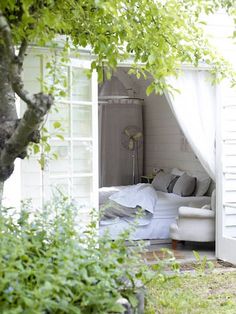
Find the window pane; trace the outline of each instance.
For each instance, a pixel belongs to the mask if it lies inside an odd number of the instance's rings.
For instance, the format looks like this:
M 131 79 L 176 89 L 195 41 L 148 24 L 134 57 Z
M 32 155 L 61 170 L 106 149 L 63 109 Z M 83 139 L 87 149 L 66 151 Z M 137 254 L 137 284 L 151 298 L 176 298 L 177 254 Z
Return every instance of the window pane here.
M 56 104 L 56 105 L 51 114 L 50 115 L 49 123 L 50 127 L 49 127 L 51 135 L 54 136 L 55 136 L 58 134 L 69 137 L 68 136 L 70 135 L 70 105 L 68 104 Z M 61 127 L 60 128 L 56 128 L 53 126 L 57 121 L 61 123 Z
M 66 196 L 70 195 L 69 194 L 69 187 L 70 183 L 68 178 L 59 178 L 55 179 L 50 179 L 50 190 L 51 198 L 54 195 L 58 195 L 58 193 L 62 193 Z
M 45 79 L 46 86 L 48 90 L 49 88 L 48 92 L 52 92 L 52 93 L 56 98 L 57 100 L 68 99 L 69 95 L 68 86 L 69 86 L 68 81 L 68 76 L 69 68 L 65 66 L 58 66 L 58 65 L 54 68 L 46 68 Z
M 81 178 L 74 178 L 73 183 L 72 192 L 73 198 L 76 202 L 78 205 L 83 206 L 89 207 L 91 203 L 92 187 L 92 178 L 90 177 L 83 177 Z
M 49 167 L 50 175 L 67 175 L 69 174 L 71 169 L 70 156 L 70 151 L 69 142 L 67 141 L 57 141 L 59 142 L 55 142 L 51 143 L 52 158 L 54 153 L 55 155 L 56 153 L 57 159 L 52 159 L 49 164 Z
M 72 68 L 72 100 L 79 101 L 91 101 L 91 80 L 89 80 L 87 76 L 84 72 L 84 69 L 76 68 Z
M 73 169 L 74 173 L 91 173 L 92 171 L 92 142 L 90 141 L 75 141 L 73 145 Z
M 92 137 L 92 108 L 91 106 L 83 105 L 79 105 L 77 106 L 73 106 L 72 113 L 73 124 L 72 125 L 72 132 L 74 137 Z

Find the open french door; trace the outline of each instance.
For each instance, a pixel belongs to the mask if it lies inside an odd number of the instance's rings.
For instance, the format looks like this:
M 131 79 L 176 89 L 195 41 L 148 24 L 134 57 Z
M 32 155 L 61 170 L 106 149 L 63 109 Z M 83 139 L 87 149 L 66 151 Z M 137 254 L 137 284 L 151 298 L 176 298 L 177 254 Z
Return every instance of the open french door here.
M 52 112 L 49 116 L 48 123 L 48 127 L 52 134 L 56 132 L 53 126 L 57 121 L 61 121 L 63 127 L 61 132 L 64 140 L 57 136 L 53 136 L 50 141 L 53 152 L 59 155 L 57 159 L 50 160 L 47 168 L 43 174 L 43 196 L 45 200 L 52 198 L 53 191 L 58 188 L 72 199 L 80 209 L 80 219 L 86 222 L 88 219 L 89 210 L 97 206 L 98 202 L 98 142 L 98 122 L 97 91 L 97 77 L 95 71 L 89 79 L 84 71 L 90 68 L 90 61 L 72 58 L 69 64 L 64 67 L 63 71 L 67 81 L 68 90 L 66 96 L 55 100 L 57 110 Z
M 40 153 L 33 155 L 27 160 L 22 161 L 21 170 L 21 199 L 31 198 L 35 207 L 41 206 L 53 197 L 54 192 L 58 189 L 73 200 L 80 210 L 80 214 L 81 220 L 87 221 L 89 212 L 91 208 L 97 208 L 98 204 L 98 128 L 97 75 L 95 71 L 89 79 L 84 71 L 90 68 L 90 61 L 87 56 L 82 56 L 80 59 L 71 57 L 69 62 L 61 66 L 61 71 L 67 90 L 65 94 L 55 98 L 55 109 L 52 109 L 47 119 L 45 126 L 51 135 L 49 140 L 50 148 L 50 153 L 46 156 L 47 162 L 42 172 L 40 168 L 38 161 Z M 37 92 L 41 91 L 41 81 L 48 79 L 47 64 L 51 57 L 49 52 L 45 49 L 33 48 L 28 55 L 25 64 L 24 79 L 26 88 L 33 92 Z M 54 129 L 58 120 L 62 127 Z M 57 155 L 57 159 L 52 157 Z
M 236 91 L 231 88 L 226 82 L 218 88 L 218 93 L 217 98 L 218 102 L 217 107 L 217 119 L 216 142 L 216 192 L 217 197 L 216 224 L 216 256 L 220 259 L 236 264 Z

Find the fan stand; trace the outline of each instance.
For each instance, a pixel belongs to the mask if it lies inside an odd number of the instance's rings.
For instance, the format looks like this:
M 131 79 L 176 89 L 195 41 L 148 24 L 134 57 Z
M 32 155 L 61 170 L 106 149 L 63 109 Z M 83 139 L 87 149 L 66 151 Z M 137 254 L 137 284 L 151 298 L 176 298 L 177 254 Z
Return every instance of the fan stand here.
M 132 184 L 136 184 L 137 179 L 139 176 L 139 164 L 138 151 L 139 145 L 142 145 L 140 141 L 141 137 L 143 136 L 141 131 L 139 131 L 139 128 L 135 126 L 127 126 L 122 133 L 122 146 L 126 149 L 130 151 L 131 162 L 132 162 L 131 169 L 131 176 L 130 180 Z
M 138 178 L 139 176 L 139 169 L 138 164 L 139 166 L 138 155 L 138 147 L 136 142 L 134 142 L 134 150 L 132 152 L 132 184 L 136 184 L 136 174 L 137 176 Z M 137 162 L 137 167 L 136 164 L 136 160 Z M 136 172 L 136 168 L 137 170 L 137 175 Z
M 135 184 L 135 157 L 136 147 L 136 143 L 134 143 L 134 150 L 132 152 L 132 183 Z

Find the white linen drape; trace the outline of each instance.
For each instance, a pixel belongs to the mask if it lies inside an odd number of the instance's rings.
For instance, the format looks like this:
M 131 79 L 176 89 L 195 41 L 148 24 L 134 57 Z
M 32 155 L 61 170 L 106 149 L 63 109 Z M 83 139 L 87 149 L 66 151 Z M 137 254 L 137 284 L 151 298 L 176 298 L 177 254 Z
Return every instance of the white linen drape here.
M 184 70 L 181 76 L 176 79 L 170 77 L 169 82 L 172 86 L 181 92 L 173 95 L 168 92 L 165 93 L 169 104 L 186 138 L 191 147 L 204 168 L 212 179 L 215 180 L 215 128 L 216 98 L 215 88 L 211 83 L 209 78 L 210 74 L 204 70 Z

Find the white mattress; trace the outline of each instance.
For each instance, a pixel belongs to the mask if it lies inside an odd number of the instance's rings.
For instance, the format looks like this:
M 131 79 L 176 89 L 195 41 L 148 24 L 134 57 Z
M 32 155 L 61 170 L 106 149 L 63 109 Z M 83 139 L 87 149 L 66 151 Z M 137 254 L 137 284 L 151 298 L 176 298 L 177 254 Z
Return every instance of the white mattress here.
M 182 197 L 175 194 L 156 191 L 158 197 L 158 201 L 154 211 L 153 217 L 150 221 L 148 225 L 142 226 L 137 226 L 136 230 L 132 233 L 130 239 L 134 240 L 149 239 L 169 239 L 169 229 L 170 225 L 174 222 L 177 216 L 179 206 L 185 206 L 202 207 L 203 205 L 210 204 L 210 197 L 206 196 L 198 197 Z M 123 231 L 128 228 L 130 228 L 130 223 L 121 219 L 117 219 L 108 223 L 100 224 L 99 231 L 101 235 L 108 230 L 111 237 L 114 239 Z M 115 192 L 125 187 L 112 187 L 110 188 L 102 188 L 100 192 L 104 197 L 104 190 L 107 196 L 102 198 L 101 203 L 105 202 L 105 198 Z

